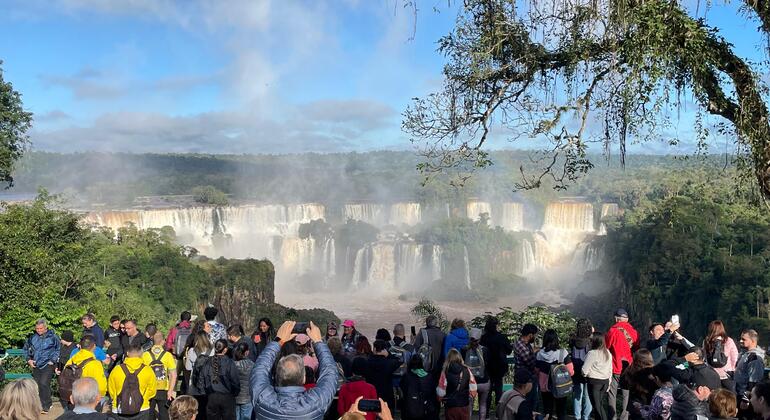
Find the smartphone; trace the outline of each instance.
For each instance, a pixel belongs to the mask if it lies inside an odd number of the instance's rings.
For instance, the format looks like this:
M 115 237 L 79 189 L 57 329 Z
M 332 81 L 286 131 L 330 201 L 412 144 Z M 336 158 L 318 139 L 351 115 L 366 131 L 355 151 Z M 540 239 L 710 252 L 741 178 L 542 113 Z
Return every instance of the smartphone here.
M 309 323 L 307 322 L 296 322 L 294 327 L 292 331 L 293 334 L 306 334 L 309 327 Z
M 359 410 L 365 412 L 381 412 L 381 404 L 379 400 L 373 399 L 363 399 L 359 400 L 358 407 Z
M 411 336 L 416 336 L 416 329 L 414 325 L 412 326 L 411 327 Z
M 671 323 L 674 324 L 679 324 L 679 315 L 672 315 L 671 319 Z

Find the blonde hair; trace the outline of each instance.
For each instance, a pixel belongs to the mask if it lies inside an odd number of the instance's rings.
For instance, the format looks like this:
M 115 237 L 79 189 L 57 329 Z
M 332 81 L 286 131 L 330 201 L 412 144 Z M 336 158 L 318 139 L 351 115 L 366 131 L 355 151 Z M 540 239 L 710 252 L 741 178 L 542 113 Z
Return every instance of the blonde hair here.
M 447 371 L 448 367 L 453 363 L 457 363 L 464 367 L 467 367 L 464 362 L 464 360 L 460 352 L 456 348 L 451 348 L 447 354 L 445 362 L 443 366 L 443 371 Z
M 187 395 L 176 397 L 171 405 L 168 412 L 170 420 L 191 420 L 195 414 L 196 416 L 198 412 L 198 402 L 194 397 Z
M 38 391 L 38 385 L 31 379 L 27 378 L 14 381 L 7 384 L 0 394 L 0 419 L 5 420 L 39 420 L 41 415 L 42 407 Z

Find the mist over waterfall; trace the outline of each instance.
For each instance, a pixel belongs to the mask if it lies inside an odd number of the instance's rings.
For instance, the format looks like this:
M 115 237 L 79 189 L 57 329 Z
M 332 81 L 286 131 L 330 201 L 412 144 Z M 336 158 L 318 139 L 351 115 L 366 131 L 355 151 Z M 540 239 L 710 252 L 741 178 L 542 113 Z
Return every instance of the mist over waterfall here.
M 320 203 L 271 204 L 247 204 L 217 207 L 190 207 L 119 210 L 89 212 L 84 218 L 85 223 L 117 230 L 130 224 L 142 229 L 172 227 L 179 243 L 193 247 L 206 257 L 251 258 L 267 258 L 274 262 L 277 273 L 276 287 L 289 286 L 299 281 L 312 290 L 371 289 L 387 293 L 419 293 L 426 289 L 453 285 L 462 290 L 477 290 L 477 279 L 508 274 L 522 279 L 537 278 L 557 267 L 569 267 L 576 274 L 598 269 L 603 261 L 604 248 L 591 242 L 603 232 L 595 232 L 595 226 L 605 227 L 601 220 L 620 214 L 617 204 L 603 202 L 600 215 L 595 215 L 592 203 L 568 199 L 548 203 L 543 212 L 542 227 L 536 231 L 529 228 L 537 218 L 526 214 L 524 203 L 509 201 L 498 202 L 471 200 L 463 204 L 468 223 L 486 220 L 488 227 L 481 231 L 507 239 L 495 246 L 500 249 L 478 248 L 478 244 L 454 236 L 444 237 L 448 229 L 471 229 L 472 224 L 466 226 L 444 214 L 451 214 L 451 204 L 436 206 L 427 219 L 422 203 L 411 201 L 385 203 L 353 202 L 331 207 Z

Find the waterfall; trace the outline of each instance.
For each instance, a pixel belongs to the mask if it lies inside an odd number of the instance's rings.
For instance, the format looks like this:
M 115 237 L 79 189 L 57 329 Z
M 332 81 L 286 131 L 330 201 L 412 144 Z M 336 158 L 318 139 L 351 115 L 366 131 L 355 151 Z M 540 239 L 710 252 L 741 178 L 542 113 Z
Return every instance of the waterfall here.
M 582 232 L 592 232 L 594 229 L 594 223 L 593 206 L 589 203 L 570 201 L 550 202 L 546 207 L 543 230 L 558 230 Z
M 323 288 L 328 290 L 330 281 L 336 278 L 336 255 L 335 242 L 333 237 L 329 237 L 324 243 L 322 255 L 322 269 L 324 274 L 323 281 Z
M 465 284 L 468 290 L 472 290 L 471 283 L 470 269 L 469 256 L 468 251 L 466 246 L 463 246 L 463 256 L 464 266 Z
M 583 273 L 590 271 L 597 270 L 603 262 L 604 258 L 604 246 L 595 244 L 590 242 L 584 242 L 579 244 L 575 250 L 573 258 L 571 263 L 571 267 L 578 272 Z
M 385 224 L 383 206 L 379 204 L 365 203 L 360 204 L 345 204 L 343 211 L 344 218 L 365 222 L 377 226 L 381 226 Z
M 358 289 L 365 285 L 367 280 L 369 264 L 369 258 L 370 254 L 368 245 L 357 251 L 354 262 L 353 276 L 352 277 L 351 285 L 354 289 Z
M 466 206 L 466 214 L 469 219 L 476 221 L 480 220 L 482 214 L 487 214 L 487 216 L 491 218 L 492 214 L 490 202 L 473 201 L 469 201 Z
M 516 272 L 521 275 L 523 275 L 529 272 L 535 268 L 537 263 L 534 250 L 531 242 L 525 239 L 521 241 L 520 245 L 516 248 L 517 256 Z
M 403 289 L 419 281 L 421 277 L 421 271 L 423 267 L 423 245 L 410 242 L 402 242 L 397 245 L 395 257 L 396 259 L 395 265 L 397 269 L 396 276 L 396 283 L 399 288 Z
M 601 208 L 600 225 L 598 235 L 606 235 L 607 233 L 606 226 L 604 222 L 605 217 L 614 217 L 618 216 L 620 212 L 619 207 L 617 203 L 603 203 Z
M 496 224 L 506 230 L 511 231 L 522 231 L 524 227 L 524 215 L 522 203 L 514 202 L 502 203 L 502 216 Z
M 390 208 L 389 223 L 393 225 L 406 225 L 413 226 L 419 224 L 421 220 L 421 207 L 419 203 L 409 202 L 407 203 L 394 203 Z
M 432 245 L 431 266 L 431 277 L 432 281 L 437 281 L 442 279 L 443 249 L 438 245 Z
M 280 266 L 285 273 L 297 277 L 313 272 L 315 265 L 315 240 L 311 237 L 305 238 L 287 237 L 283 239 L 280 251 Z

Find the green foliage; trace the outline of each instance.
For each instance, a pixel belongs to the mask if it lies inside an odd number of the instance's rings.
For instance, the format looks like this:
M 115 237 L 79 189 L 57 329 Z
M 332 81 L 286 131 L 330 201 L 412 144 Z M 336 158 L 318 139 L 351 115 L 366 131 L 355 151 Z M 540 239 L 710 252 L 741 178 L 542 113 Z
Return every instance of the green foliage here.
M 203 204 L 208 204 L 218 206 L 226 206 L 230 203 L 226 194 L 215 187 L 209 185 L 207 186 L 200 186 L 193 188 L 191 192 L 194 197 L 195 202 Z
M 506 307 L 500 308 L 500 312 L 494 314 L 488 311 L 482 316 L 474 318 L 470 323 L 473 327 L 479 328 L 483 328 L 487 317 L 492 316 L 496 317 L 499 322 L 498 328 L 500 332 L 507 335 L 512 340 L 518 340 L 521 329 L 525 324 L 531 323 L 538 327 L 538 333 L 536 337 L 536 342 L 541 342 L 544 331 L 551 329 L 555 329 L 563 346 L 568 342 L 570 335 L 574 333 L 576 325 L 576 318 L 568 311 L 561 311 L 557 312 L 549 308 L 542 306 L 529 306 L 525 310 L 518 312 L 513 311 L 510 307 Z
M 16 161 L 23 155 L 25 147 L 28 142 L 27 130 L 31 127 L 32 113 L 24 110 L 20 93 L 14 90 L 11 83 L 4 81 L 2 68 L 0 67 L 0 183 L 5 183 L 12 187 L 13 183 L 12 171 Z M 0 66 L 2 65 L 2 60 L 0 60 Z
M 440 328 L 445 331 L 448 331 L 451 322 L 448 320 L 443 312 L 434 302 L 426 298 L 422 298 L 410 311 L 413 316 L 420 322 L 424 321 L 429 316 L 435 316 L 438 320 Z
M 259 317 L 268 317 L 272 322 L 275 328 L 278 328 L 281 324 L 287 320 L 302 321 L 313 321 L 324 333 L 327 322 L 334 321 L 339 325 L 341 321 L 333 312 L 323 309 L 318 308 L 310 309 L 296 309 L 283 306 L 278 304 L 273 303 L 258 306 L 258 311 Z

